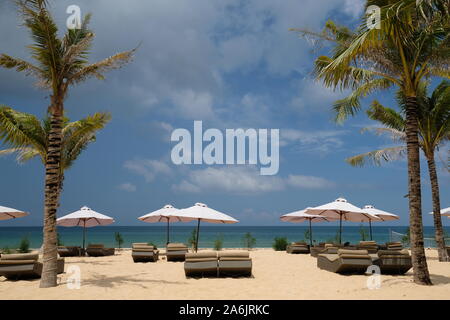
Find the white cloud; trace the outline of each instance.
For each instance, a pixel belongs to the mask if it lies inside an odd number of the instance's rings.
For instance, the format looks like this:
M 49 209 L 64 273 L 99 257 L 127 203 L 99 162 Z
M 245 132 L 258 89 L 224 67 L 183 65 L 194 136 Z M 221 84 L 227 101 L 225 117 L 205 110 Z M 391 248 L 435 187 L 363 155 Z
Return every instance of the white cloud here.
M 224 192 L 236 194 L 262 193 L 282 191 L 289 187 L 307 189 L 321 189 L 333 187 L 334 183 L 323 178 L 311 176 L 290 175 L 286 178 L 275 176 L 261 176 L 258 169 L 252 166 L 229 166 L 227 167 L 211 167 L 204 169 L 190 171 L 186 179 L 182 180 L 180 184 L 171 186 L 173 190 L 180 192 L 196 193 L 203 192 Z
M 170 167 L 163 161 L 147 159 L 138 159 L 136 160 L 129 160 L 124 163 L 124 167 L 135 173 L 144 177 L 147 182 L 151 182 L 155 179 L 157 175 L 171 175 L 172 171 Z
M 120 190 L 130 192 L 134 192 L 138 189 L 137 188 L 134 184 L 130 183 L 122 183 L 124 184 L 120 184 L 117 188 Z
M 322 189 L 331 188 L 335 186 L 335 183 L 323 178 L 319 177 L 312 176 L 296 175 L 289 175 L 287 179 L 287 184 L 294 187 L 305 189 Z
M 304 152 L 316 153 L 319 156 L 326 154 L 332 151 L 340 149 L 344 143 L 340 137 L 348 133 L 344 130 L 327 130 L 305 131 L 293 129 L 282 129 L 280 132 L 280 146 L 291 146 Z
M 213 117 L 213 99 L 210 93 L 206 92 L 195 92 L 189 89 L 178 92 L 171 93 L 171 99 L 175 106 L 175 111 L 180 116 L 184 118 L 195 120 L 200 119 L 208 119 Z

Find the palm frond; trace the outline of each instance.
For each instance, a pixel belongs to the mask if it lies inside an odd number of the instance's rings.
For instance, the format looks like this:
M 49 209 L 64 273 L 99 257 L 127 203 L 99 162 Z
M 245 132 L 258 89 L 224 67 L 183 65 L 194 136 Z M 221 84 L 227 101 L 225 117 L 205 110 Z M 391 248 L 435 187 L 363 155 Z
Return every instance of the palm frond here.
M 387 79 L 383 78 L 378 78 L 366 82 L 355 89 L 350 95 L 343 99 L 337 100 L 334 104 L 333 109 L 336 115 L 335 120 L 336 122 L 341 123 L 349 117 L 355 115 L 361 108 L 360 103 L 360 99 L 369 95 L 376 90 L 383 90 L 387 89 L 393 85 L 391 81 Z
M 373 151 L 351 157 L 346 159 L 346 162 L 355 167 L 362 167 L 367 164 L 371 164 L 373 165 L 380 166 L 384 162 L 389 162 L 397 160 L 405 156 L 407 151 L 406 146 L 399 146 L 395 147 L 392 147 Z

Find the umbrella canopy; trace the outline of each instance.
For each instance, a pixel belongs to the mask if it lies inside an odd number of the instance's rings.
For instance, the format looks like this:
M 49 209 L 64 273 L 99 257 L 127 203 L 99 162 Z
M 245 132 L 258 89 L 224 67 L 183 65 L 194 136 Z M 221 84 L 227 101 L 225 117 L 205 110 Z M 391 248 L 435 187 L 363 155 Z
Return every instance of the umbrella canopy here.
M 175 214 L 179 211 L 181 210 L 178 209 L 173 207 L 173 206 L 169 204 L 167 205 L 166 205 L 162 208 L 147 214 L 138 218 L 139 220 L 150 223 L 165 222 L 167 222 L 167 245 L 170 241 L 169 236 L 169 223 L 172 222 L 178 222 L 182 220 L 178 217 L 173 215 Z
M 150 223 L 164 222 L 168 221 L 169 222 L 178 222 L 182 220 L 179 217 L 172 215 L 181 210 L 178 209 L 173 207 L 173 206 L 169 204 L 167 205 L 166 205 L 162 208 L 147 214 L 138 218 L 139 220 Z
M 202 221 L 211 223 L 224 224 L 230 224 L 239 222 L 239 221 L 230 216 L 208 207 L 206 204 L 201 203 L 197 203 L 193 206 L 188 208 L 182 209 L 172 215 L 178 217 L 182 221 L 186 221 L 198 220 L 197 233 L 195 250 L 199 249 L 198 248 L 199 236 L 200 222 Z
M 79 210 L 57 219 L 57 225 L 69 227 L 78 226 L 83 227 L 83 250 L 85 247 L 85 229 L 88 228 L 97 226 L 102 225 L 108 225 L 113 223 L 114 219 L 108 216 L 99 213 L 85 206 Z
M 18 218 L 23 217 L 29 215 L 29 213 L 22 211 L 6 207 L 0 206 L 0 220 L 6 220 Z
M 361 209 L 353 205 L 343 198 L 339 198 L 334 201 L 320 206 L 307 209 L 306 212 L 308 214 L 313 214 L 320 215 L 326 217 L 332 218 L 339 219 L 340 223 L 339 234 L 339 242 L 342 242 L 342 220 L 357 222 L 370 221 L 374 217 L 369 214 L 365 212 Z
M 441 214 L 442 216 L 446 216 L 450 218 L 450 207 L 442 209 L 441 210 Z M 432 212 L 428 213 L 432 215 L 434 213 Z
M 399 218 L 399 216 L 382 210 L 376 208 L 372 205 L 367 205 L 363 207 L 363 209 L 365 212 L 377 217 L 381 220 L 384 221 L 398 220 Z
M 307 209 L 293 212 L 288 214 L 286 214 L 280 217 L 280 220 L 286 222 L 299 223 L 307 221 L 309 222 L 310 242 L 311 247 L 313 244 L 312 228 L 311 223 L 316 222 L 321 222 L 333 220 L 335 220 L 331 218 L 327 218 L 319 215 L 313 215 L 305 213 L 308 208 Z

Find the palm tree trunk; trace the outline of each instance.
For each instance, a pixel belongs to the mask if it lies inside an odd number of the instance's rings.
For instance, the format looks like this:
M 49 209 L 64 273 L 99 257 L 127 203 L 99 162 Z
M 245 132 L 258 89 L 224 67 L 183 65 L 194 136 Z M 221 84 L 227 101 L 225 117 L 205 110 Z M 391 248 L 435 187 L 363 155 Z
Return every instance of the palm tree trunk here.
M 410 222 L 410 239 L 412 260 L 414 275 L 414 282 L 423 285 L 431 285 L 424 247 L 423 228 L 421 206 L 421 188 L 420 165 L 419 142 L 418 138 L 417 97 L 407 97 L 406 102 L 406 136 L 408 164 L 408 179 Z
M 428 168 L 430 177 L 432 196 L 433 208 L 433 212 L 435 232 L 435 237 L 438 253 L 439 261 L 443 262 L 448 261 L 447 251 L 446 250 L 442 223 L 440 211 L 440 199 L 439 190 L 438 177 L 436 171 L 435 161 L 434 156 L 434 150 L 432 150 L 429 155 L 427 155 Z
M 61 189 L 61 172 L 60 167 L 62 136 L 62 125 L 63 121 L 62 108 L 62 104 L 52 104 L 50 122 L 50 130 L 47 143 L 47 158 L 45 164 L 45 199 L 43 239 L 43 269 L 40 284 L 40 288 L 57 287 L 57 234 L 56 225 L 57 209 L 59 205 L 59 200 Z

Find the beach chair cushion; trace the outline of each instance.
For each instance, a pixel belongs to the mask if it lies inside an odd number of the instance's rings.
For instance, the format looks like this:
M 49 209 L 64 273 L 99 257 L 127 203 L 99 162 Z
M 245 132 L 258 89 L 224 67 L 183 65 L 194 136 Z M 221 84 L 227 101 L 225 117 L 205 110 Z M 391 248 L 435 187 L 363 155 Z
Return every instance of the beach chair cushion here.
M 89 244 L 87 248 L 97 249 L 101 249 L 104 248 L 104 245 L 102 244 Z
M 249 252 L 241 251 L 222 251 L 218 253 L 218 256 L 219 260 L 229 258 L 249 258 Z
M 186 253 L 185 258 L 187 259 L 185 260 L 200 259 L 216 259 L 217 261 L 217 253 L 213 251 L 202 251 L 204 252 L 190 253 Z
M 16 260 L 26 260 L 37 261 L 39 258 L 39 254 L 37 253 L 24 253 L 20 254 L 2 254 L 0 259 L 3 260 L 9 260 L 7 261 Z
M 352 250 L 342 249 L 338 249 L 337 253 L 342 256 L 343 255 L 356 255 L 354 256 L 368 255 L 368 251 L 366 250 Z

